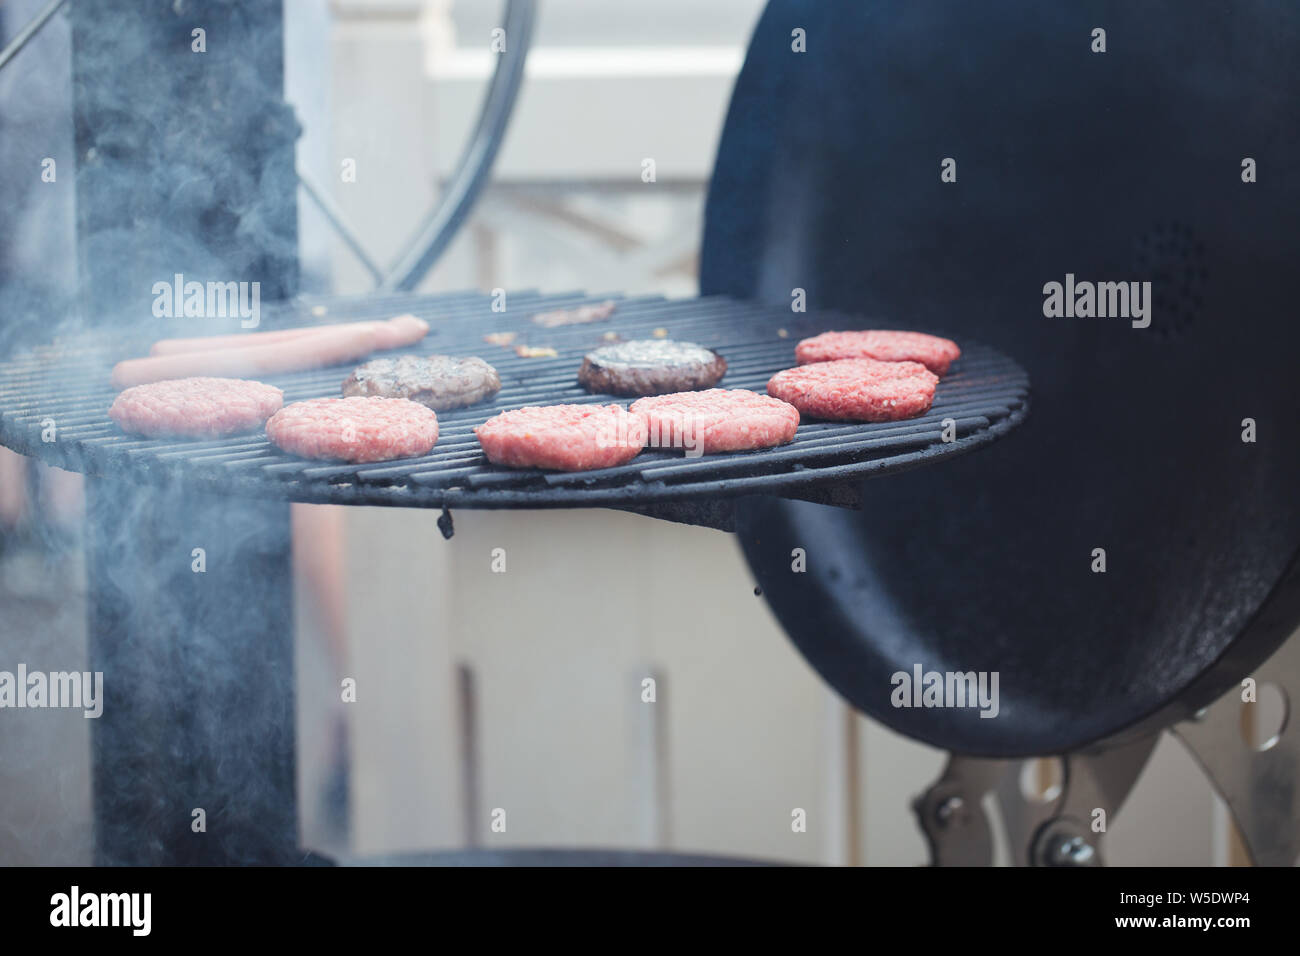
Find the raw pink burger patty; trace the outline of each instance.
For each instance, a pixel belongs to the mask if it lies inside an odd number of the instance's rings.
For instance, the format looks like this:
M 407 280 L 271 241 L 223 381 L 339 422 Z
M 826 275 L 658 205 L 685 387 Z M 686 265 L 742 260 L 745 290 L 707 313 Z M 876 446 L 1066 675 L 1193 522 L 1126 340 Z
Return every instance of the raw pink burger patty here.
M 791 403 L 802 413 L 816 418 L 873 422 L 891 421 L 910 418 L 925 413 L 933 403 L 938 376 L 918 362 L 893 362 L 868 359 L 845 359 L 799 366 L 776 373 L 768 383 L 768 394 Z
M 940 377 L 946 374 L 950 366 L 961 354 L 960 348 L 951 340 L 922 333 L 903 331 L 866 330 L 862 331 L 831 331 L 800 341 L 795 350 L 796 361 L 799 365 L 851 358 L 870 358 L 882 361 L 908 361 L 919 362 Z
M 146 437 L 219 438 L 260 428 L 283 405 L 283 394 L 280 389 L 257 382 L 230 378 L 194 377 L 168 380 L 127 388 L 118 395 L 109 410 L 109 416 L 125 431 Z
M 421 456 L 428 453 L 436 443 L 439 431 L 436 413 L 425 406 L 405 398 L 369 397 L 315 399 L 293 403 L 278 412 L 267 422 L 266 431 L 272 442 L 284 451 L 304 458 L 356 462 L 374 462 Z
M 530 406 L 501 413 L 473 429 L 489 461 L 500 465 L 574 471 L 612 467 L 627 463 L 640 452 L 645 442 L 645 419 L 617 405 L 594 405 L 567 404 L 540 407 Z
M 702 454 L 759 449 L 787 443 L 793 439 L 800 420 L 799 410 L 785 401 L 742 389 L 714 389 L 692 391 L 642 398 L 632 404 L 630 412 L 644 415 L 647 423 L 648 443 L 656 447 L 684 448 L 688 454 Z

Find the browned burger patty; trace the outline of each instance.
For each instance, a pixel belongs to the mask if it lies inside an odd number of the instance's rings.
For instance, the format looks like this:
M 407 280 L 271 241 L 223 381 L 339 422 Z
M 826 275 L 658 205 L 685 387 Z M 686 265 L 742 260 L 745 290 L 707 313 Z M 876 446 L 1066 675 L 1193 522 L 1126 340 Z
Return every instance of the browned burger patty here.
M 692 343 L 662 339 L 629 341 L 599 348 L 586 355 L 578 374 L 578 381 L 591 392 L 630 396 L 646 396 L 711 388 L 721 380 L 728 368 L 725 359 L 714 351 Z
M 343 384 L 342 393 L 345 397 L 372 396 L 410 399 L 438 412 L 468 406 L 492 397 L 501 387 L 499 375 L 491 365 L 476 357 L 462 359 L 440 355 L 430 357 L 404 356 L 398 358 L 373 360 L 356 368 Z

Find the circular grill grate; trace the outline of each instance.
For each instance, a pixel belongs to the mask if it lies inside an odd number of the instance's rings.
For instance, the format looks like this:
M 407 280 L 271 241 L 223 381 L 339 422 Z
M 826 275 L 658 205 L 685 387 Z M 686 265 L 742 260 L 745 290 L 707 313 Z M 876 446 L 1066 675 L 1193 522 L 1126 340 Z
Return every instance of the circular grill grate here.
M 800 315 L 721 297 L 686 300 L 622 298 L 611 320 L 545 330 L 530 321 L 531 314 L 601 300 L 579 294 L 545 296 L 521 291 L 508 296 L 509 312 L 492 312 L 492 298 L 479 294 L 303 300 L 277 310 L 263 309 L 264 326 L 360 320 L 410 312 L 431 321 L 431 334 L 408 353 L 479 355 L 498 368 L 504 387 L 489 403 L 439 414 L 441 432 L 437 448 L 422 458 L 362 465 L 300 460 L 279 451 L 260 433 L 213 441 L 146 440 L 126 435 L 106 417 L 114 392 L 106 382 L 113 360 L 147 351 L 147 339 L 127 349 L 90 338 L 41 348 L 0 366 L 0 441 L 14 449 L 71 470 L 144 482 L 179 480 L 205 491 L 322 503 L 481 508 L 616 507 L 766 493 L 838 501 L 832 487 L 974 449 L 1010 429 L 1027 414 L 1028 376 L 1016 363 L 988 347 L 961 341 L 964 355 L 939 385 L 933 410 L 918 419 L 886 424 L 804 423 L 792 444 L 761 451 L 687 458 L 679 451 L 650 449 L 622 467 L 568 474 L 500 468 L 485 461 L 471 428 L 499 411 L 531 404 L 628 401 L 584 392 L 575 381 L 581 356 L 613 332 L 628 340 L 662 334 L 712 347 L 728 358 L 729 370 L 721 386 L 763 391 L 770 375 L 793 364 L 797 339 L 830 329 L 861 327 L 862 321 L 834 313 Z M 350 366 L 264 378 L 285 391 L 285 402 L 337 394 Z M 520 358 L 513 345 L 554 347 L 555 358 Z M 484 343 L 485 333 L 517 332 L 510 348 Z M 942 442 L 943 420 L 955 422 L 956 441 Z M 41 440 L 49 424 L 54 426 L 55 441 Z

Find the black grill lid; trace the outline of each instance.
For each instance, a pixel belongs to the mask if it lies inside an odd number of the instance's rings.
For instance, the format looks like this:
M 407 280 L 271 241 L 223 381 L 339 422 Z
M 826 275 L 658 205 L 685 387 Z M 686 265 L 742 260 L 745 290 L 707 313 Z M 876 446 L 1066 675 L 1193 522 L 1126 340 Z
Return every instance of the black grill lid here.
M 1034 415 L 993 452 L 873 483 L 860 516 L 781 501 L 748 507 L 742 526 L 748 555 L 774 609 L 807 657 L 850 701 L 901 732 L 962 752 L 1007 755 L 1061 751 L 1204 702 L 1240 678 L 1296 624 L 1295 589 L 1282 584 L 1300 545 L 1300 399 L 1295 289 L 1300 157 L 1300 7 L 1288 0 L 1190 4 L 1178 0 L 1054 3 L 947 0 L 838 4 L 772 0 L 758 26 L 731 104 L 708 199 L 701 290 L 787 303 L 794 287 L 805 289 L 811 307 L 860 309 L 890 327 L 950 327 L 1018 357 L 1034 380 Z M 1000 671 L 1001 714 L 990 720 L 969 711 L 892 708 L 890 676 L 920 663 L 928 670 Z M 1046 318 L 1042 287 L 1069 274 L 1090 281 L 1150 280 L 1156 297 L 1149 329 L 1120 319 Z M 808 573 L 791 575 L 788 548 L 808 547 Z M 957 182 L 941 181 L 943 159 L 956 159 Z M 806 31 L 807 53 L 791 52 L 794 29 Z M 1242 182 L 1243 158 L 1256 161 L 1257 182 Z M 1091 571 L 1095 548 L 1106 550 L 1107 572 Z M 1107 52 L 1093 53 L 1095 28 L 1106 30 Z M 1257 442 L 1241 441 L 1246 418 L 1256 422 Z

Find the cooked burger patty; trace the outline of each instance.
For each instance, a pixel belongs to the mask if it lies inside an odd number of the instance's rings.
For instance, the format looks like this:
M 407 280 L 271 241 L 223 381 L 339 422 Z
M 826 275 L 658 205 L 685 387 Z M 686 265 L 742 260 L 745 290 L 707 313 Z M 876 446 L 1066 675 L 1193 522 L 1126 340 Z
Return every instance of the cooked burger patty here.
M 796 360 L 800 365 L 851 358 L 868 358 L 884 361 L 912 361 L 921 363 L 941 378 L 962 352 L 952 340 L 922 333 L 904 331 L 864 330 L 860 331 L 833 331 L 800 341 L 796 347 Z
M 425 455 L 435 446 L 438 436 L 437 414 L 427 407 L 406 399 L 379 397 L 345 397 L 316 399 L 293 403 L 272 416 L 266 426 L 267 436 L 282 450 L 304 458 L 358 462 L 374 462 Z
M 260 428 L 283 404 L 283 394 L 280 389 L 259 382 L 228 378 L 194 377 L 168 380 L 126 388 L 117 396 L 109 411 L 109 416 L 125 431 L 146 437 L 219 438 Z
M 779 372 L 768 383 L 768 394 L 790 403 L 806 415 L 825 419 L 873 422 L 892 421 L 914 417 L 928 411 L 933 401 L 938 377 L 918 362 L 889 362 L 870 359 L 845 359 L 804 365 Z
M 567 471 L 577 471 L 617 466 L 626 463 L 638 454 L 645 444 L 645 423 L 643 418 L 617 405 L 592 405 L 567 404 L 540 407 L 531 406 L 501 413 L 473 429 L 489 461 L 513 467 L 531 467 Z
M 620 395 L 650 395 L 710 388 L 721 380 L 728 368 L 725 359 L 714 351 L 692 343 L 662 339 L 630 341 L 601 347 L 586 355 L 578 374 L 579 383 L 592 392 Z
M 356 368 L 342 385 L 343 396 L 375 396 L 413 400 L 436 411 L 441 411 L 468 406 L 493 396 L 500 390 L 501 384 L 497 371 L 482 359 L 475 357 L 461 359 L 442 355 L 428 357 L 406 356 L 370 361 Z
M 799 411 L 787 402 L 743 389 L 710 389 L 642 398 L 632 404 L 631 413 L 645 415 L 647 426 L 647 444 L 653 447 L 683 448 L 688 457 L 717 452 L 729 452 L 770 447 L 792 441 L 800 420 Z

